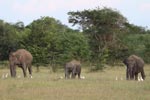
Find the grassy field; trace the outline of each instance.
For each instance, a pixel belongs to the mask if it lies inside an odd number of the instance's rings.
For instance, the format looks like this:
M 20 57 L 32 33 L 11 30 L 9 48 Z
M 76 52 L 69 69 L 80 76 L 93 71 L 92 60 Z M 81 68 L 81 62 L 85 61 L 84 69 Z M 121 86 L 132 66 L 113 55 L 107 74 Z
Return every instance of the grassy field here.
M 49 69 L 43 68 L 39 70 L 41 71 L 37 73 L 35 69 L 33 69 L 33 78 L 23 78 L 22 72 L 21 69 L 17 68 L 17 75 L 22 77 L 13 79 L 8 74 L 8 78 L 2 79 L 4 78 L 0 78 L 0 100 L 149 100 L 150 98 L 150 65 L 145 65 L 146 80 L 142 82 L 134 81 L 129 81 L 125 80 L 125 67 L 120 67 L 106 68 L 104 71 L 100 72 L 95 72 L 89 73 L 88 69 L 83 69 L 82 74 L 82 76 L 85 76 L 85 79 L 79 80 L 80 79 L 71 80 L 60 79 L 58 78 L 65 75 L 62 71 L 56 73 L 52 73 Z M 9 69 L 0 69 L 0 77 L 4 74 L 9 73 Z M 117 81 L 116 79 L 116 75 L 118 79 Z M 123 80 L 120 79 L 122 76 Z

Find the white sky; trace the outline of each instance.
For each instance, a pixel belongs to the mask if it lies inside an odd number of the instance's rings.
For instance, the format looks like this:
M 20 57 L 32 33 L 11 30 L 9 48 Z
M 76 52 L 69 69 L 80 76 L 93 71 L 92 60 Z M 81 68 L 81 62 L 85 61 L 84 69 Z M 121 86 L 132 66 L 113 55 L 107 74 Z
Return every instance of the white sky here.
M 37 19 L 41 17 L 42 16 L 46 16 L 53 17 L 61 21 L 62 23 L 67 25 L 69 26 L 72 25 L 68 23 L 68 17 L 67 12 L 72 11 L 80 11 L 86 9 L 93 9 L 99 6 L 100 7 L 110 7 L 119 11 L 123 16 L 127 18 L 130 23 L 133 24 L 140 26 L 147 27 L 150 29 L 150 0 L 0 0 L 0 19 L 5 20 L 3 21 L 15 23 L 18 21 L 23 21 L 25 25 L 27 25 L 31 23 L 32 21 Z

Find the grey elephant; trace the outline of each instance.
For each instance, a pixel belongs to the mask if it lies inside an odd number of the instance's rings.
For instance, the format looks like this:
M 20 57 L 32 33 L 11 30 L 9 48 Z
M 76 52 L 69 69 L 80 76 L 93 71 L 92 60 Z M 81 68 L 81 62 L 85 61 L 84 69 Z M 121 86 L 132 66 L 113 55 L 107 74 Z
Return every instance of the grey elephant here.
M 124 59 L 123 63 L 127 66 L 126 73 L 126 79 L 129 80 L 133 80 L 133 79 L 137 80 L 138 78 L 138 73 L 142 73 L 141 74 L 143 81 L 145 78 L 144 67 L 144 63 L 143 59 L 135 55 L 132 55 L 128 57 L 129 58 Z
M 21 68 L 22 68 L 24 76 L 25 78 L 27 76 L 26 71 L 28 67 L 28 69 L 29 73 L 32 79 L 32 69 L 31 65 L 32 67 L 32 62 L 33 58 L 30 52 L 24 49 L 19 49 L 15 52 L 11 52 L 9 56 L 9 61 L 10 69 L 11 77 L 16 77 L 16 66 L 17 66 Z
M 76 76 L 77 74 L 79 79 L 80 79 L 81 69 L 81 65 L 80 61 L 74 60 L 71 61 L 65 64 L 65 77 L 66 79 L 70 78 L 74 79 Z

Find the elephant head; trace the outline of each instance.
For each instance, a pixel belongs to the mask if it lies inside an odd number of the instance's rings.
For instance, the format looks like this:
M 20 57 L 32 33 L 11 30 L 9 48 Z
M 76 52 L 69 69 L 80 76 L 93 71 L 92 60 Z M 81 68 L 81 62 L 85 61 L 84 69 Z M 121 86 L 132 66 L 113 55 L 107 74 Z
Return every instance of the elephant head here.
M 16 52 L 11 52 L 13 53 L 10 53 L 9 57 L 10 65 L 12 66 L 16 64 L 16 65 L 20 63 L 20 55 L 16 54 L 14 53 Z
M 127 80 L 130 79 L 134 79 L 134 68 L 136 63 L 134 59 L 132 58 L 128 59 L 130 58 L 126 59 L 123 61 L 124 63 L 127 67 L 126 72 L 126 76 Z
M 142 78 L 145 79 L 145 75 L 143 67 L 144 67 L 144 63 L 143 59 L 135 55 L 132 55 L 130 56 L 123 61 L 123 62 L 127 67 L 126 72 L 126 76 L 127 80 L 131 79 L 131 80 L 135 78 L 135 81 L 136 79 L 137 81 L 138 73 L 141 73 Z
M 24 49 L 20 49 L 15 52 L 11 53 L 10 52 L 9 59 L 10 69 L 11 77 L 16 77 L 16 66 L 20 67 L 21 68 L 22 68 L 24 76 L 25 78 L 26 76 L 26 69 L 28 68 L 30 76 L 32 73 L 31 65 L 33 58 L 31 54 L 31 53 Z

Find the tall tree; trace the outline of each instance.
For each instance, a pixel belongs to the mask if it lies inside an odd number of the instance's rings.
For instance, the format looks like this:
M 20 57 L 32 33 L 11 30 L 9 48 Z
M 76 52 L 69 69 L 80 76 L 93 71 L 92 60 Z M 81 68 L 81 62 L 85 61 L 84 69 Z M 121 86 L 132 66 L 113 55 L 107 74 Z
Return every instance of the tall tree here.
M 46 17 L 40 17 L 42 18 L 33 21 L 30 25 L 26 26 L 26 28 L 30 30 L 30 33 L 27 38 L 24 39 L 24 43 L 23 44 L 24 48 L 28 48 L 31 52 L 33 55 L 34 59 L 34 63 L 36 63 L 36 65 L 46 64 L 49 63 L 49 51 L 48 51 L 50 47 L 51 44 L 50 44 L 52 37 L 53 32 L 56 32 L 57 30 L 57 26 L 58 20 L 57 22 L 54 18 Z
M 105 59 L 108 55 L 109 51 L 111 51 L 113 47 L 114 49 L 116 45 L 117 46 L 118 46 L 117 41 L 118 43 L 118 39 L 117 35 L 124 29 L 124 25 L 127 21 L 126 18 L 121 15 L 118 11 L 110 9 L 111 8 L 106 8 L 100 9 L 98 6 L 98 8 L 90 10 L 79 11 L 75 12 L 70 12 L 68 13 L 69 17 L 69 23 L 72 23 L 74 27 L 74 25 L 79 25 L 84 33 L 89 37 L 90 41 L 90 45 L 93 52 L 92 51 L 94 59 L 94 60 L 97 59 L 99 63 L 99 59 L 100 61 L 104 61 L 101 59 Z
M 21 28 L 19 31 L 17 26 L 15 27 L 14 28 L 15 24 L 8 23 L 3 21 L 4 20 L 0 20 L 0 48 L 1 46 L 0 50 L 2 59 L 4 60 L 8 59 L 8 56 L 11 51 L 15 50 L 20 47 L 19 41 L 20 43 L 22 35 L 21 32 L 22 34 L 22 32 Z
M 77 31 L 75 31 L 62 24 L 61 23 L 61 22 L 50 17 L 41 17 L 41 18 L 34 21 L 29 25 L 26 28 L 30 30 L 30 34 L 24 39 L 24 43 L 23 44 L 24 48 L 28 48 L 28 49 L 33 55 L 34 59 L 34 63 L 37 65 L 49 64 L 50 63 L 52 65 L 60 64 L 64 64 L 65 62 L 74 58 L 86 60 L 89 54 L 89 51 L 87 39 L 83 34 Z

